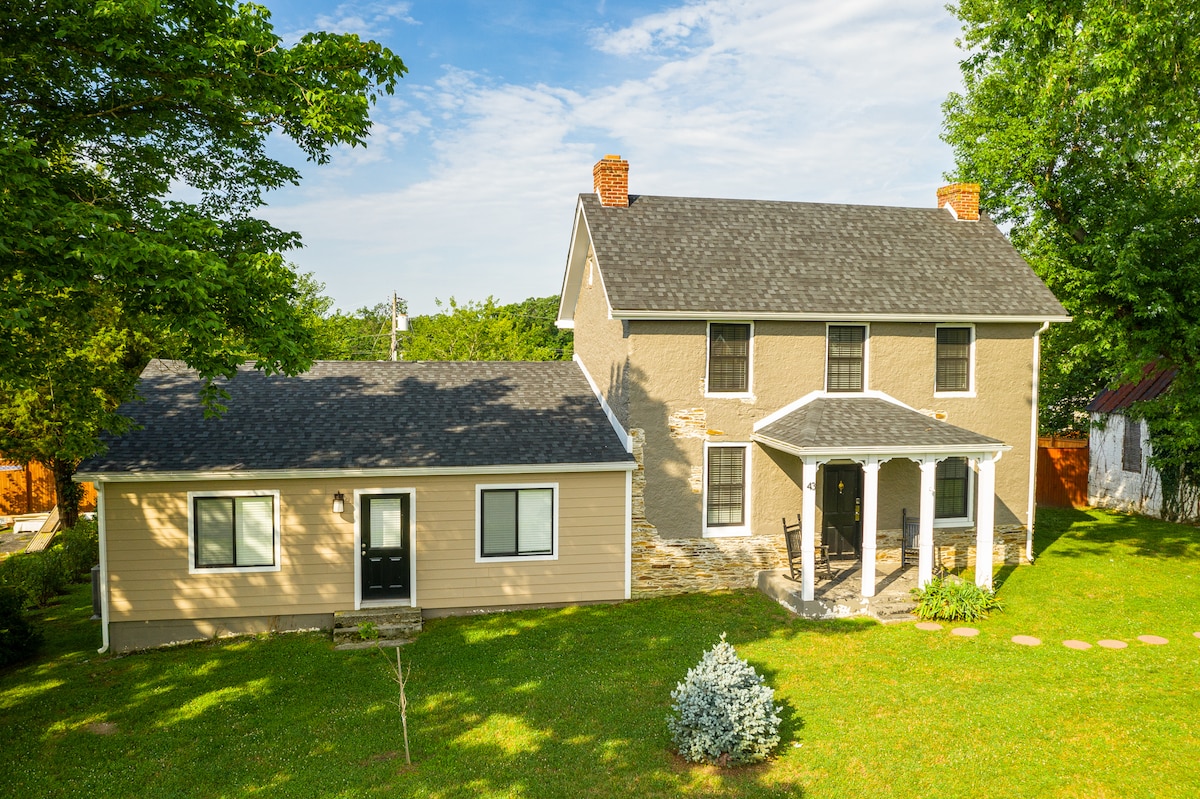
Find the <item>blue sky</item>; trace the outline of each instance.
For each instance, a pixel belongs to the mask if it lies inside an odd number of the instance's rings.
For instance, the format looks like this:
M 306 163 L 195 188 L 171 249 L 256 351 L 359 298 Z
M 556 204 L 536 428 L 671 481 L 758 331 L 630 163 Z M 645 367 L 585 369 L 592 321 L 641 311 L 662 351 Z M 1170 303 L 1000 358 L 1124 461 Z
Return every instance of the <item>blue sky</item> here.
M 515 300 L 558 293 L 577 194 L 591 190 L 591 166 L 608 152 L 630 160 L 630 192 L 648 194 L 931 206 L 943 173 L 953 168 L 950 149 L 939 140 L 942 101 L 959 87 L 957 25 L 940 0 L 742 0 L 539 2 L 532 0 L 461 0 L 337 2 L 267 0 L 277 32 L 292 41 L 307 29 L 352 32 L 381 41 L 403 58 L 410 71 L 392 97 L 381 100 L 372 113 L 373 131 L 367 149 L 341 149 L 325 167 L 302 164 L 303 184 L 271 194 L 265 216 L 277 225 L 301 232 L 306 247 L 290 256 L 301 271 L 314 273 L 343 310 L 376 304 L 397 291 L 415 313 L 433 312 L 435 298 Z

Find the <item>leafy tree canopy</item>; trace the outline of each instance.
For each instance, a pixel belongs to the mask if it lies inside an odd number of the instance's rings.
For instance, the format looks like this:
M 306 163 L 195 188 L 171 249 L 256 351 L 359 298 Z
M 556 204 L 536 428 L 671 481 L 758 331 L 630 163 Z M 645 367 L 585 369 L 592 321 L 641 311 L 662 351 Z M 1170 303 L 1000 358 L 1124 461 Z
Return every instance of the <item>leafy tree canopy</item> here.
M 399 356 L 405 360 L 503 360 L 520 361 L 569 360 L 574 352 L 572 331 L 557 329 L 555 324 L 559 297 L 528 298 L 518 303 L 499 305 L 494 298 L 460 304 L 452 297 L 444 304 L 438 300 L 439 313 L 411 317 L 409 331 L 398 336 Z M 390 303 L 381 303 L 371 308 L 361 308 L 352 314 L 329 311 L 332 301 L 320 295 L 324 287 L 307 274 L 304 278 L 315 300 L 308 302 L 310 324 L 318 343 L 318 358 L 338 360 L 385 360 L 390 356 Z
M 1161 404 L 1190 419 L 1200 415 L 1200 281 L 1200 17 L 1200 7 L 1188 0 L 961 0 L 954 10 L 963 24 L 963 92 L 946 100 L 944 138 L 954 149 L 957 177 L 983 184 L 982 206 L 998 221 L 1011 225 L 1012 240 L 1075 317 L 1074 325 L 1046 337 L 1044 355 L 1047 406 L 1074 406 L 1108 383 L 1137 377 L 1144 364 L 1157 361 L 1181 370 L 1170 395 Z M 1155 453 L 1190 470 L 1200 461 L 1200 438 L 1189 424 L 1156 435 Z
M 281 135 L 294 142 L 311 162 L 324 163 L 335 146 L 364 144 L 369 131 L 368 107 L 381 92 L 391 93 L 406 67 L 389 49 L 354 36 L 311 32 L 289 47 L 275 34 L 265 7 L 226 0 L 30 0 L 6 4 L 0 24 L 0 302 L 6 310 L 0 317 L 0 451 L 18 459 L 60 460 L 65 470 L 101 448 L 98 432 L 122 429 L 115 408 L 129 397 L 147 359 L 166 350 L 181 357 L 207 378 L 232 374 L 247 358 L 266 371 L 298 372 L 308 365 L 316 346 L 299 304 L 300 287 L 282 255 L 300 239 L 253 216 L 266 191 L 300 180 L 298 170 L 267 154 L 268 139 Z

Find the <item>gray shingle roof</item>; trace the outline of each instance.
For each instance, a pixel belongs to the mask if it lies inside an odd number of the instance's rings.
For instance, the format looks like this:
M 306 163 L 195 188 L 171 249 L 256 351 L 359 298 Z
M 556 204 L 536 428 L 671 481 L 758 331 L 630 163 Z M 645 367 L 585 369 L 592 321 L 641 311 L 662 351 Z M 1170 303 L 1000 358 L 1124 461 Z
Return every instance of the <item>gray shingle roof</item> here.
M 935 316 L 1066 317 L 1065 310 L 990 220 L 958 221 L 945 209 L 645 196 L 631 196 L 629 208 L 604 208 L 594 194 L 582 194 L 581 203 L 613 310 L 742 314 L 748 317 L 763 313 L 819 313 L 831 318 L 871 314 Z
M 246 367 L 224 385 L 230 396 L 223 417 L 205 420 L 198 396 L 200 382 L 196 373 L 177 362 L 155 361 L 145 370 L 138 390 L 144 401 L 127 404 L 122 410 L 144 427 L 110 442 L 108 452 L 82 464 L 80 472 L 233 471 L 289 469 L 389 468 L 631 462 L 576 363 L 448 362 L 317 362 L 309 372 L 295 377 L 267 376 Z
M 944 422 L 886 400 L 868 397 L 817 398 L 757 431 L 753 437 L 757 440 L 768 439 L 785 444 L 793 450 L 869 449 L 883 453 L 888 451 L 922 449 L 932 452 L 948 448 L 977 447 L 981 450 L 992 451 L 1003 445 L 1001 441 Z

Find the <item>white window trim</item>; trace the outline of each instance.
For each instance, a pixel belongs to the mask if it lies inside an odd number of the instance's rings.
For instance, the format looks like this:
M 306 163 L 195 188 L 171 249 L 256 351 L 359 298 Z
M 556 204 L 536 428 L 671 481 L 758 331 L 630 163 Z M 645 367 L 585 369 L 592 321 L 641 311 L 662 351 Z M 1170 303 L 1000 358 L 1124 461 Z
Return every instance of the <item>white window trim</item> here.
M 702 516 L 702 536 L 706 538 L 743 537 L 751 535 L 752 459 L 752 447 L 750 442 L 713 442 L 705 441 L 703 455 L 701 506 Z M 708 476 L 709 462 L 708 453 L 711 448 L 742 448 L 745 453 L 744 469 L 743 524 L 738 526 L 723 526 L 709 527 L 707 514 Z
M 558 482 L 551 483 L 516 483 L 494 484 L 475 484 L 475 540 L 474 544 L 475 562 L 479 564 L 546 561 L 555 561 L 559 559 L 559 520 L 561 495 Z M 553 490 L 552 501 L 553 508 L 552 517 L 552 555 L 482 556 L 482 493 L 486 490 L 529 489 L 548 489 Z
M 354 566 L 354 610 L 375 606 L 398 606 L 397 600 L 372 600 L 365 603 L 362 598 L 362 559 L 361 555 L 362 537 L 362 525 L 361 498 L 365 495 L 397 495 L 404 494 L 409 496 L 409 526 L 408 537 L 410 549 L 409 555 L 410 575 L 410 596 L 408 600 L 410 606 L 417 607 L 417 578 L 416 492 L 415 488 L 372 488 L 368 489 L 354 489 L 353 494 L 353 547 L 352 554 Z
M 755 324 L 751 319 L 742 321 L 707 321 L 705 339 L 706 343 L 705 360 L 704 397 L 736 399 L 754 399 L 754 373 Z M 709 390 L 709 368 L 711 361 L 711 328 L 712 324 L 744 324 L 749 326 L 747 377 L 747 392 L 722 392 Z
M 871 336 L 870 323 L 864 322 L 848 321 L 844 322 L 826 322 L 824 370 L 823 379 L 823 391 L 825 395 L 833 397 L 842 396 L 859 396 L 869 393 L 870 389 L 869 377 L 870 367 L 870 340 Z M 829 368 L 829 328 L 835 326 L 855 326 L 864 328 L 863 355 L 862 391 L 858 392 L 836 391 L 830 391 L 828 386 Z
M 282 536 L 280 491 L 275 489 L 251 489 L 247 490 L 230 490 L 190 491 L 187 494 L 188 575 L 279 572 L 282 568 L 281 557 L 281 540 Z M 196 499 L 219 497 L 249 497 L 252 496 L 273 496 L 273 525 L 274 566 L 260 566 L 196 567 L 196 559 L 195 520 L 194 515 Z
M 933 528 L 957 528 L 973 526 L 975 517 L 975 498 L 977 459 L 966 457 L 967 467 L 967 484 L 966 488 L 967 508 L 967 515 L 963 517 L 957 517 L 939 518 L 934 515 Z M 950 456 L 946 458 L 939 459 L 939 463 L 950 458 L 964 456 Z M 935 472 L 935 493 L 937 485 Z
M 935 346 L 934 359 L 934 390 L 933 397 L 938 398 L 976 398 L 975 366 L 976 362 L 976 344 L 977 338 L 975 325 L 971 323 L 940 323 L 935 325 L 935 333 L 934 342 Z M 964 391 L 937 391 L 937 335 L 936 330 L 942 328 L 968 328 L 970 337 L 968 353 L 969 360 L 968 367 L 968 388 Z

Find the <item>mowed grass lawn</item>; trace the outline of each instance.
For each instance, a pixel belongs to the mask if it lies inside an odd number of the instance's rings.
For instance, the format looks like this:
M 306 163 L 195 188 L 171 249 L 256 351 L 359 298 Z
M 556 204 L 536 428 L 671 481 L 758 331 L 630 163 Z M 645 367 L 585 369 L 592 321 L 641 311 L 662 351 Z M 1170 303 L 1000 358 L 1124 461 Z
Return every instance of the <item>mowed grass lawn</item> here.
M 1200 638 L 1200 530 L 1099 512 L 1044 512 L 1039 517 L 1038 563 L 1004 575 L 1005 611 L 980 624 L 974 639 L 870 622 L 813 623 L 795 620 L 757 593 L 735 593 L 433 621 L 402 656 L 411 670 L 409 725 L 415 764 L 405 767 L 394 683 L 379 652 L 335 653 L 324 635 L 298 634 L 190 646 L 124 657 L 99 656 L 86 586 L 45 614 L 49 644 L 36 662 L 0 673 L 0 749 L 7 765 L 0 792 L 10 797 L 644 797 L 661 796 L 862 797 L 1188 797 L 1200 795 Z M 671 754 L 664 720 L 672 687 L 723 632 L 769 680 L 785 708 L 782 745 L 771 763 L 731 772 L 683 764 Z M 1065 639 L 1125 639 L 1128 649 L 1071 651 L 1060 644 Z M 1032 649 L 1009 642 L 1014 634 L 1036 635 L 1045 643 Z M 1160 634 L 1170 642 L 1156 647 L 1135 641 L 1138 634 Z

